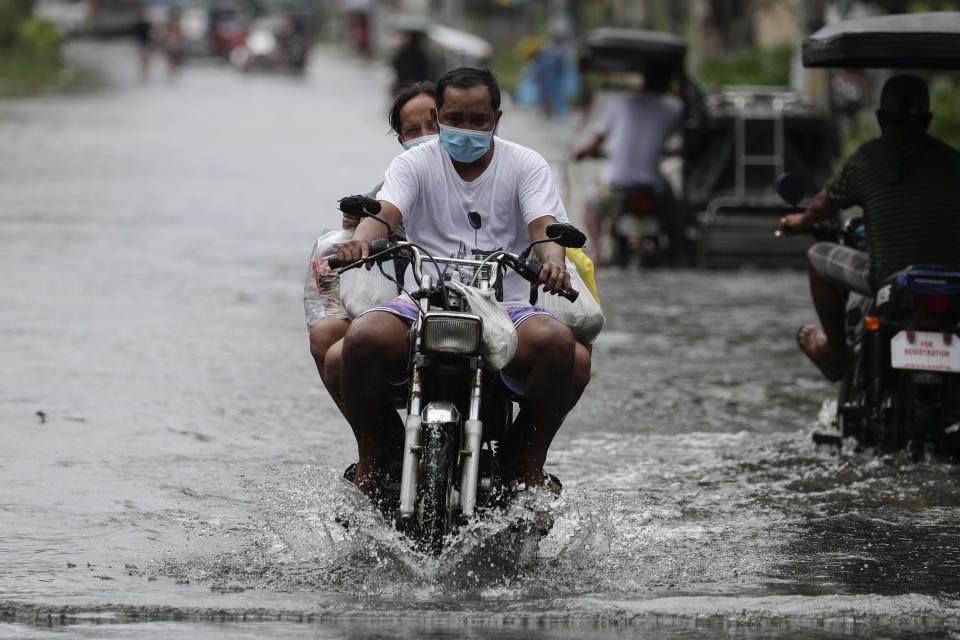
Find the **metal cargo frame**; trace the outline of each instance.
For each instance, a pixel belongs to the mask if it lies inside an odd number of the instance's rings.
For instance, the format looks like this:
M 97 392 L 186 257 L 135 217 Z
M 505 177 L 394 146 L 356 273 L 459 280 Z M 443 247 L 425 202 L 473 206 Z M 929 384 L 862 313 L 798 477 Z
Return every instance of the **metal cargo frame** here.
M 777 177 L 787 170 L 795 171 L 811 155 L 809 151 L 802 153 L 787 140 L 787 131 L 811 126 L 822 137 L 828 130 L 823 119 L 814 115 L 812 109 L 800 95 L 790 91 L 766 87 L 732 87 L 706 98 L 703 130 L 722 140 L 703 151 L 711 162 L 699 177 L 695 170 L 687 171 L 688 207 L 694 207 L 697 219 L 697 265 L 708 268 L 730 268 L 748 265 L 760 267 L 796 267 L 804 265 L 804 254 L 811 241 L 804 237 L 774 238 L 778 218 L 792 210 L 775 194 L 774 186 Z M 812 185 L 828 176 L 832 145 L 811 168 L 799 172 L 807 174 L 807 182 Z M 688 152 L 688 160 L 695 164 L 697 154 Z

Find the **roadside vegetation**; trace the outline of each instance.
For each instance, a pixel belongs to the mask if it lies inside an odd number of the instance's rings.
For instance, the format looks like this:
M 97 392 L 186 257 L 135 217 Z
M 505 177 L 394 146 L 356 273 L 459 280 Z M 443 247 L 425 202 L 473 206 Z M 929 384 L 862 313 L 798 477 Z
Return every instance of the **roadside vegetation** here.
M 717 89 L 723 86 L 737 85 L 756 86 L 787 86 L 790 82 L 790 70 L 793 46 L 789 44 L 780 44 L 769 47 L 745 47 L 722 57 L 713 57 L 705 60 L 700 71 L 700 80 L 707 88 Z
M 960 76 L 956 73 L 932 75 L 927 78 L 930 88 L 930 107 L 933 117 L 929 130 L 930 135 L 943 141 L 955 148 L 960 150 L 960 112 L 956 109 L 960 101 Z M 858 146 L 880 134 L 875 115 L 875 104 L 861 110 L 854 116 L 851 128 L 844 141 L 841 156 L 845 158 L 851 154 Z
M 62 85 L 66 78 L 61 58 L 62 37 L 51 22 L 31 17 L 30 0 L 0 0 L 0 96 L 6 96 L 37 92 L 51 86 Z

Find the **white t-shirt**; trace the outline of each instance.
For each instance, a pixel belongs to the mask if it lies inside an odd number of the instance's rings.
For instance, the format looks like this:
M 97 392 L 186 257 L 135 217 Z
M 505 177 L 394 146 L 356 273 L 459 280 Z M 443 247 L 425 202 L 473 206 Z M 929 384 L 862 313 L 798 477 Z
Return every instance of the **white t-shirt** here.
M 651 92 L 633 92 L 613 101 L 595 127 L 595 132 L 605 136 L 609 147 L 610 164 L 608 174 L 608 183 L 618 188 L 642 183 L 663 186 L 659 171 L 660 159 L 666 139 L 680 124 L 682 107 L 679 101 L 664 95 Z
M 407 237 L 435 256 L 473 259 L 474 248 L 486 252 L 497 249 L 519 254 L 531 241 L 528 224 L 541 217 L 551 215 L 559 222 L 569 222 L 548 164 L 537 152 L 495 136 L 493 158 L 482 174 L 472 182 L 466 182 L 458 175 L 449 156 L 437 141 L 427 142 L 397 156 L 387 169 L 384 184 L 376 198 L 392 203 L 400 210 Z M 507 268 L 503 289 L 503 302 L 529 304 L 529 283 Z M 481 218 L 481 227 L 477 232 L 469 225 L 468 214 L 477 211 Z M 424 261 L 424 271 L 436 276 Z

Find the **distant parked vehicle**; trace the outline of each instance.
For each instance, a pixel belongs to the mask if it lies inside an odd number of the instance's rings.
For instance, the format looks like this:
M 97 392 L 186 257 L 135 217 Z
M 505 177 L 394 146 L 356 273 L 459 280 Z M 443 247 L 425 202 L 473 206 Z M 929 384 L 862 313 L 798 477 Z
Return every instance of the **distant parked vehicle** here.
M 761 267 L 803 266 L 805 249 L 812 242 L 808 237 L 773 238 L 769 231 L 771 224 L 790 211 L 772 187 L 781 173 L 792 172 L 811 192 L 829 178 L 837 146 L 833 125 L 802 94 L 777 87 L 727 87 L 722 91 L 705 97 L 685 130 L 684 179 L 688 212 L 697 219 L 697 265 L 708 268 L 734 268 L 746 265 Z
M 229 62 L 232 51 L 245 46 L 247 35 L 247 25 L 248 21 L 245 15 L 237 9 L 222 8 L 213 10 L 211 17 L 211 32 L 210 36 L 211 54 Z
M 245 71 L 259 70 L 303 72 L 306 66 L 307 58 L 316 30 L 316 15 L 308 12 L 298 12 L 278 11 L 278 12 L 257 18 L 251 23 L 243 44 L 233 49 L 230 58 L 232 64 Z
M 113 36 L 133 34 L 141 19 L 141 4 L 139 0 L 88 0 L 88 20 L 84 30 L 99 36 Z
M 55 25 L 60 33 L 64 35 L 70 35 L 82 32 L 88 24 L 90 16 L 90 4 L 84 0 L 36 0 L 33 9 L 33 16 L 47 20 Z

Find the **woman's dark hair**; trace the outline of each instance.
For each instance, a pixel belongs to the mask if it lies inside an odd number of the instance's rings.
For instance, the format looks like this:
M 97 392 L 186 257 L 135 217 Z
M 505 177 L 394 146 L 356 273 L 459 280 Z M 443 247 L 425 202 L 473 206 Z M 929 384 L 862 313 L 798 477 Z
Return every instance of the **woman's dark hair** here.
M 400 130 L 402 125 L 400 118 L 400 112 L 407 102 L 420 95 L 427 95 L 432 98 L 436 99 L 437 94 L 436 89 L 436 84 L 430 81 L 421 81 L 409 85 L 402 90 L 396 97 L 388 116 L 388 120 L 392 131 L 399 135 L 403 135 Z
M 495 113 L 500 107 L 501 99 L 499 86 L 492 72 L 485 68 L 481 69 L 466 67 L 462 67 L 448 72 L 441 77 L 436 86 L 436 107 L 439 112 L 443 103 L 445 88 L 450 87 L 461 89 L 468 89 L 478 86 L 487 86 L 490 95 L 492 107 Z

